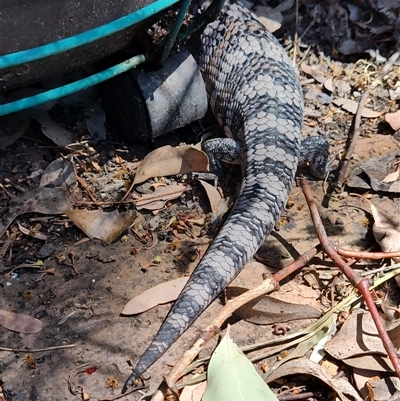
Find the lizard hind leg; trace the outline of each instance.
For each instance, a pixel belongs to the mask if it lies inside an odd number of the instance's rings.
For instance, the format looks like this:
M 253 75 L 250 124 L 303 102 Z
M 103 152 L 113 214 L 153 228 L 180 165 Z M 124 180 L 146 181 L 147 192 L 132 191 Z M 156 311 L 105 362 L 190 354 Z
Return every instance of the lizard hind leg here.
M 202 146 L 203 151 L 206 153 L 209 159 L 209 165 L 210 171 L 216 175 L 221 179 L 223 176 L 223 170 L 221 162 L 225 162 L 231 164 L 242 164 L 242 148 L 241 144 L 237 141 L 233 139 L 229 138 L 213 138 L 215 139 L 210 139 L 204 142 Z
M 309 163 L 310 170 L 314 177 L 318 179 L 324 179 L 325 175 L 331 171 L 330 166 L 333 160 L 328 161 L 329 155 L 329 144 L 326 138 L 320 134 L 316 136 L 311 136 L 303 139 L 301 145 L 300 156 L 299 161 L 299 165 Z

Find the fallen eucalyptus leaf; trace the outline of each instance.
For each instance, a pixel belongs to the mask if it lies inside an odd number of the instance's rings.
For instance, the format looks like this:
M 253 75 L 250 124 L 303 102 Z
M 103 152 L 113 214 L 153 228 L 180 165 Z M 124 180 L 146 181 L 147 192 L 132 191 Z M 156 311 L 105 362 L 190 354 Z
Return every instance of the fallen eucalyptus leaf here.
M 0 325 L 9 330 L 25 334 L 36 333 L 42 330 L 43 324 L 40 320 L 24 314 L 15 313 L 8 311 L 0 309 Z
M 40 182 L 39 187 L 49 186 L 62 188 L 64 190 L 71 190 L 75 188 L 77 181 L 76 174 L 74 166 L 72 162 L 62 157 L 59 157 L 51 162 L 47 167 L 43 173 Z
M 188 173 L 196 171 L 197 172 L 208 172 L 208 159 L 204 152 L 193 147 L 186 145 L 174 147 L 168 145 L 163 147 L 156 149 L 147 155 L 141 162 L 136 172 L 134 180 L 135 185 L 143 182 L 150 178 Z
M 393 370 L 392 364 L 388 358 L 372 318 L 369 313 L 359 309 L 354 313 L 349 316 L 336 336 L 325 345 L 325 350 L 333 357 L 344 362 L 350 366 L 380 371 L 389 371 Z M 396 348 L 400 345 L 399 328 L 395 327 L 388 332 Z
M 39 114 L 35 116 L 35 117 L 38 122 L 41 126 L 42 132 L 58 146 L 65 146 L 70 144 L 76 141 L 75 135 L 70 131 L 62 127 L 55 122 L 49 115 L 45 114 Z
M 400 171 L 400 164 L 398 164 L 396 171 L 393 172 L 386 175 L 382 181 L 388 183 L 394 182 L 398 180 L 399 179 Z
M 205 381 L 203 382 L 198 384 L 185 386 L 182 391 L 179 398 L 179 401 L 201 401 L 206 387 L 206 383 Z
M 353 169 L 350 174 L 348 184 L 350 187 L 364 189 L 372 189 L 375 191 L 393 192 L 400 193 L 400 181 L 385 182 L 385 178 L 392 172 L 390 167 L 398 163 L 400 156 L 399 150 L 395 150 L 381 156 L 369 159 L 363 162 L 362 162 Z M 384 146 L 383 142 L 374 146 Z M 389 144 L 392 149 L 393 147 L 393 141 Z
M 150 210 L 159 210 L 163 208 L 168 201 L 173 200 L 178 198 L 186 191 L 192 189 L 188 186 L 180 184 L 176 184 L 174 185 L 169 185 L 157 186 L 154 192 L 142 196 L 137 200 L 136 205 L 137 210 L 145 209 Z
M 105 212 L 102 210 L 78 210 L 70 209 L 64 212 L 74 223 L 79 228 L 90 238 L 96 238 L 101 240 L 105 243 L 108 244 L 114 241 L 126 230 L 133 224 L 137 216 L 136 212 L 126 212 L 120 213 L 116 210 L 109 212 Z
M 104 141 L 106 138 L 106 129 L 105 125 L 106 121 L 106 117 L 105 112 L 102 106 L 98 101 L 89 107 L 85 109 L 84 114 L 85 119 L 86 127 L 91 137 L 96 141 Z
M 356 114 L 358 106 L 359 103 L 353 100 L 344 98 L 335 98 L 332 102 L 336 105 L 341 107 L 345 110 L 348 111 L 353 114 Z M 364 106 L 362 112 L 361 116 L 367 118 L 375 118 L 381 116 L 384 112 L 380 112 L 372 110 Z
M 199 180 L 200 184 L 202 185 L 205 190 L 210 203 L 211 208 L 212 212 L 215 215 L 217 213 L 218 205 L 222 198 L 220 194 L 216 188 L 212 185 L 203 180 Z
M 145 291 L 139 295 L 131 299 L 125 306 L 121 313 L 124 315 L 132 315 L 141 313 L 150 309 L 157 305 L 171 302 L 176 300 L 190 277 L 184 277 L 160 284 Z
M 4 233 L 5 231 L 14 219 L 20 215 L 28 213 L 36 213 L 52 215 L 64 214 L 70 207 L 70 205 L 67 192 L 59 188 L 52 188 L 44 187 L 42 188 L 37 188 L 24 193 L 12 199 L 9 204 L 9 209 L 7 213 L 3 215 L 0 221 L 0 238 Z
M 370 205 L 372 216 L 373 214 L 374 222 L 372 229 L 374 237 L 380 246 L 383 252 L 395 252 L 400 251 L 400 233 L 397 229 L 395 225 L 393 220 L 387 217 L 385 213 L 382 211 L 369 200 L 367 198 L 357 194 L 353 194 L 358 197 L 359 197 L 367 202 Z M 392 258 L 396 263 L 400 262 L 400 258 Z
M 394 113 L 387 113 L 385 116 L 385 120 L 391 127 L 394 131 L 398 131 L 400 128 L 400 110 L 399 110 Z
M 321 316 L 321 312 L 309 305 L 301 304 L 296 304 L 283 301 L 271 296 L 264 295 L 249 302 L 245 305 L 237 309 L 234 314 L 249 322 L 262 325 L 287 322 L 295 320 L 319 318 Z M 246 288 L 234 287 L 230 286 L 226 288 L 227 299 L 230 299 L 236 297 L 246 291 Z

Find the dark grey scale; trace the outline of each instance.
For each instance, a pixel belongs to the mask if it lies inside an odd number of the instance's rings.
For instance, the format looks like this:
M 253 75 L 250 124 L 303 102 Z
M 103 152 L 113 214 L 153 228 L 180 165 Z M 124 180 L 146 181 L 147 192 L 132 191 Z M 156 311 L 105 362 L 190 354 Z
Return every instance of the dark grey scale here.
M 243 140 L 243 177 L 242 188 L 227 220 L 195 270 L 150 345 L 142 356 L 123 388 L 123 392 L 158 359 L 209 305 L 241 270 L 246 262 L 254 255 L 274 226 L 288 197 L 297 167 L 300 150 L 303 104 L 300 83 L 288 57 L 278 42 L 250 12 L 236 1 L 228 0 L 216 21 L 206 26 L 202 33 L 194 35 L 187 45 L 192 50 L 202 72 L 208 93 L 211 108 L 228 136 Z M 241 154 L 236 142 L 213 141 L 208 146 L 216 154 L 229 150 L 236 155 Z M 312 153 L 314 167 L 324 160 Z M 198 0 L 198 6 L 207 5 L 208 1 Z M 317 175 L 325 168 L 317 168 Z M 305 150 L 302 155 L 309 155 Z

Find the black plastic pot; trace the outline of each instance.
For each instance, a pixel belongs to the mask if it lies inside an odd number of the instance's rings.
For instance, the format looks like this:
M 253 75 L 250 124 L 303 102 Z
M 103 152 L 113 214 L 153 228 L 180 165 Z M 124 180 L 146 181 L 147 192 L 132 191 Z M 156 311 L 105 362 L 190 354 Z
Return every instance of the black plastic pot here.
M 79 34 L 95 28 L 129 14 L 155 2 L 155 0 L 15 0 L 2 0 L 0 7 L 0 56 L 37 47 Z M 133 39 L 143 24 L 140 23 L 97 41 L 47 58 L 5 69 L 0 71 L 0 86 L 6 89 L 22 85 L 72 70 L 105 57 L 121 49 Z

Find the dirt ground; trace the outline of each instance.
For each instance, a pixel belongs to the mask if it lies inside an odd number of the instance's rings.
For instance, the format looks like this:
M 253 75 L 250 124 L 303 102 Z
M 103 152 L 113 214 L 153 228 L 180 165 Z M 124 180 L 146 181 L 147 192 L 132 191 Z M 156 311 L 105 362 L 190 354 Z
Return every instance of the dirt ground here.
M 53 216 L 31 213 L 20 215 L 8 228 L 0 240 L 0 309 L 35 317 L 43 323 L 42 330 L 34 334 L 25 334 L 0 327 L 0 378 L 4 401 L 54 401 L 82 399 L 82 387 L 92 400 L 103 399 L 119 394 L 123 384 L 131 372 L 130 363 L 134 365 L 149 344 L 171 306 L 165 303 L 137 316 L 123 316 L 120 311 L 131 298 L 156 285 L 191 273 L 215 234 L 205 219 L 211 212 L 206 194 L 199 184 L 194 183 L 191 191 L 170 202 L 157 214 L 141 209 L 132 227 L 109 245 L 95 239 L 91 240 L 64 215 Z M 382 67 L 364 53 L 338 57 L 335 62 L 328 54 L 320 53 L 327 43 L 298 49 L 297 59 L 317 68 L 326 79 L 333 79 L 336 86 L 329 94 L 324 83 L 299 67 L 306 101 L 304 135 L 321 134 L 327 136 L 338 165 L 352 132 L 354 113 L 339 107 L 326 97 L 359 99 L 361 92 L 370 91 L 368 107 L 383 114 L 361 120 L 361 135 L 351 161 L 349 172 L 364 161 L 400 150 L 394 131 L 384 119 L 383 113 L 394 113 L 399 107 L 399 98 L 390 98 L 391 91 L 398 90 L 399 66 L 394 66 L 378 88 L 371 89 L 371 81 Z M 110 202 L 105 210 L 113 210 L 112 203 L 121 199 L 132 183 L 133 166 L 149 149 L 140 145 L 117 142 L 111 134 L 101 144 L 90 140 L 84 151 L 68 151 L 53 144 L 43 133 L 38 123 L 32 121 L 22 137 L 0 151 L 0 209 L 5 215 L 13 197 L 37 187 L 45 168 L 60 155 L 69 155 L 80 178 L 72 196 L 73 207 L 95 209 L 104 202 Z M 328 190 L 337 177 L 337 172 L 333 172 L 327 183 L 312 180 L 311 187 L 329 238 L 336 247 L 362 251 L 376 245 L 372 233 L 369 205 L 361 199 L 349 196 L 350 192 L 365 193 L 367 189 L 346 187 L 340 195 Z M 257 254 L 265 263 L 265 272 L 273 273 L 316 245 L 318 241 L 301 188 L 295 185 L 287 208 L 276 231 L 266 241 Z M 197 321 L 145 375 L 146 385 L 153 387 L 157 385 L 221 308 L 223 297 L 215 301 Z M 300 274 L 283 283 L 276 294 L 289 299 L 291 293 L 303 294 L 305 302 L 325 311 L 324 300 L 335 275 L 319 286 L 311 288 L 310 283 Z M 274 337 L 274 325 L 257 325 L 234 317 L 230 320 L 232 339 L 240 346 L 257 343 Z M 82 110 L 78 107 L 57 105 L 52 117 L 58 124 L 82 138 L 87 138 Z M 372 201 L 395 220 L 400 216 L 398 192 L 371 191 Z M 329 271 L 333 264 L 319 254 L 308 266 L 315 271 Z M 185 232 L 167 223 L 174 219 L 187 222 L 190 218 L 205 221 L 200 225 L 190 225 L 190 230 Z M 185 133 L 193 138 L 193 127 L 188 127 L 177 136 L 163 138 L 160 144 L 177 143 Z M 309 320 L 288 322 L 291 332 L 308 324 Z M 202 352 L 200 356 L 209 356 L 218 341 L 215 337 Z M 299 10 L 304 12 L 302 29 L 306 29 L 309 7 L 308 2 Z M 318 20 L 304 38 L 319 35 Z M 140 392 L 118 398 L 124 401 L 140 399 Z M 234 193 L 235 184 L 231 182 L 224 187 L 225 192 Z M 115 185 L 115 189 L 105 194 L 100 191 L 107 185 Z M 293 17 L 293 9 L 284 15 L 289 26 Z M 119 208 L 125 211 L 134 209 L 134 201 Z M 39 269 L 24 267 L 10 270 L 22 265 L 38 263 Z M 45 239 L 32 238 L 32 232 L 44 233 Z M 165 179 L 166 184 L 186 179 L 173 177 Z M 366 262 L 358 267 L 366 270 L 370 265 Z M 16 222 L 29 230 L 24 234 Z M 89 192 L 94 195 L 97 205 L 89 197 Z M 176 249 L 169 251 L 172 242 Z M 85 153 L 90 146 L 92 154 Z

